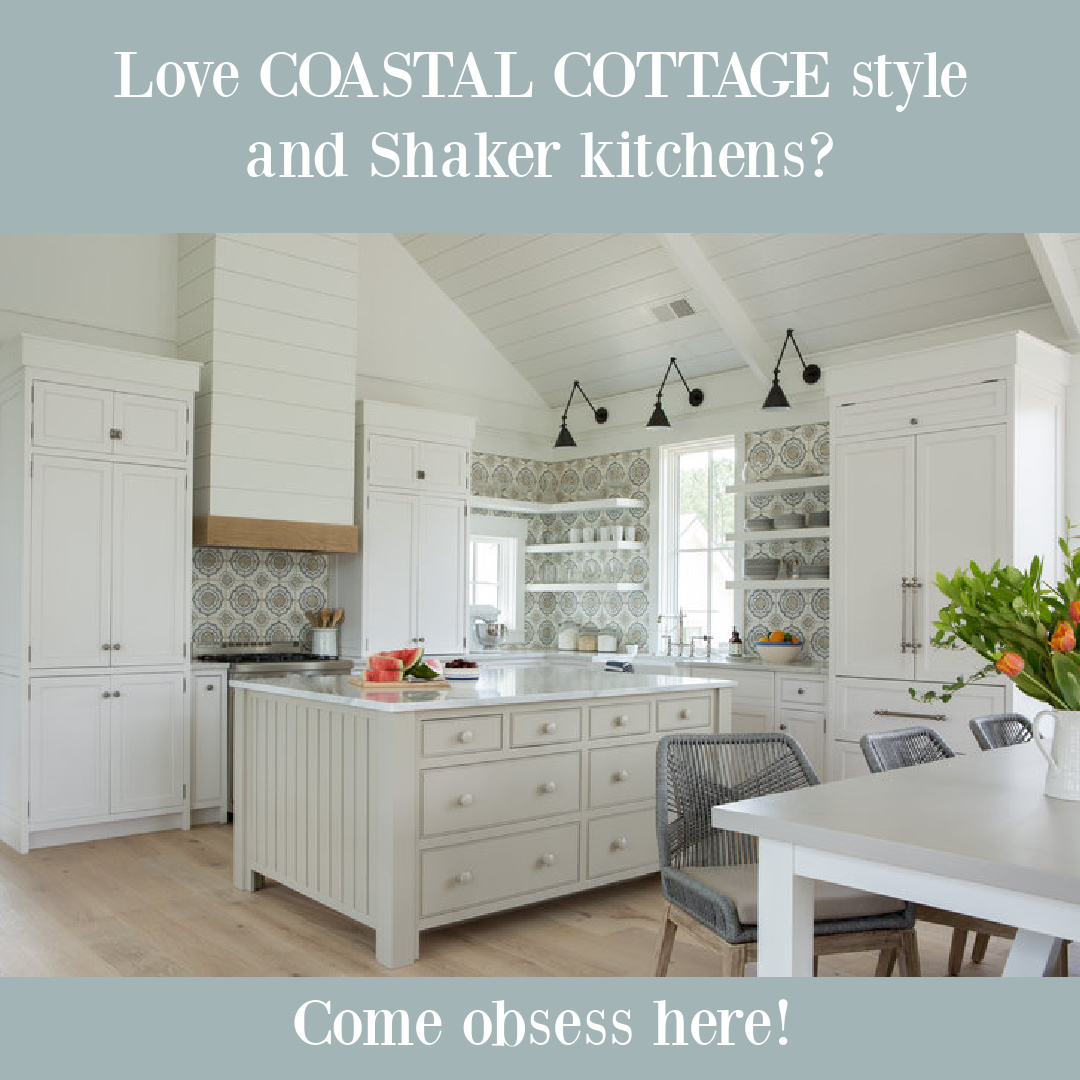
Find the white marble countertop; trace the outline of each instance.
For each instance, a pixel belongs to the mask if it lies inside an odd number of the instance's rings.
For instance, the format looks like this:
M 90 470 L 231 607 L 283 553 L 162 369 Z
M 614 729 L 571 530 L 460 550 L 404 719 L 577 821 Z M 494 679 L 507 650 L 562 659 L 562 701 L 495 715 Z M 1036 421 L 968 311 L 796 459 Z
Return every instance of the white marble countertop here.
M 613 673 L 594 668 L 538 665 L 483 666 L 476 681 L 456 681 L 447 689 L 432 689 L 412 684 L 407 688 L 388 687 L 367 691 L 350 683 L 347 676 L 292 675 L 239 677 L 230 683 L 233 688 L 277 694 L 384 712 L 436 712 L 472 707 L 496 706 L 565 700 L 570 701 L 734 687 L 733 680 L 714 677 L 684 677 L 672 675 Z

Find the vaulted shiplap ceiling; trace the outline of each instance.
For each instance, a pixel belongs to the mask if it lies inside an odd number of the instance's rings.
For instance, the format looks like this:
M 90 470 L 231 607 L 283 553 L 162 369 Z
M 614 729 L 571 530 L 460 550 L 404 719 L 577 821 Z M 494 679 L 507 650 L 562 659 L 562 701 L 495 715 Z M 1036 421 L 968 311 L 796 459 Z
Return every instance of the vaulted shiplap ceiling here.
M 688 380 L 742 367 L 743 361 L 706 306 L 705 300 L 676 266 L 660 235 L 624 234 L 398 234 L 398 238 L 429 275 L 553 407 L 563 404 L 574 378 L 579 378 L 592 398 L 655 388 L 671 355 L 676 356 Z M 695 239 L 766 342 L 778 351 L 788 325 L 793 327 L 806 359 L 833 349 L 1048 304 L 1050 299 L 1022 234 L 696 234 Z M 687 318 L 659 322 L 652 308 L 684 296 L 698 312 Z

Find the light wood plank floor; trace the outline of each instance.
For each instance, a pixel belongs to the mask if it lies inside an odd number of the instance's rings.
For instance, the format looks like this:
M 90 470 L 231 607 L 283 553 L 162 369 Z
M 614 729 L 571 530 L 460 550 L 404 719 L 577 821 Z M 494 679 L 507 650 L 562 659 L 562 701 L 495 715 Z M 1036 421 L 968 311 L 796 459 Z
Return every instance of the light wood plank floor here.
M 40 850 L 23 857 L 0 844 L 0 975 L 274 976 L 635 976 L 651 974 L 662 903 L 656 876 L 422 934 L 420 962 L 391 973 L 373 960 L 374 932 L 278 885 L 252 895 L 235 890 L 231 882 L 231 828 L 211 825 L 187 832 L 167 832 Z M 717 973 L 716 956 L 683 935 L 677 941 L 670 970 L 672 976 L 705 976 Z M 944 975 L 949 939 L 945 928 L 919 925 L 923 975 Z M 871 976 L 875 958 L 869 954 L 821 959 L 820 975 Z M 983 964 L 964 963 L 963 976 L 1000 976 L 1008 945 L 994 938 Z

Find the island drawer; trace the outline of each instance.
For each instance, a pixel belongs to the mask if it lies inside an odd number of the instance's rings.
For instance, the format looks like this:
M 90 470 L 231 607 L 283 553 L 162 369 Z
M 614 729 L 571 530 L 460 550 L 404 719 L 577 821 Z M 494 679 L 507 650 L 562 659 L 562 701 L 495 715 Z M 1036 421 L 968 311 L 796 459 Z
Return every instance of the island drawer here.
M 824 679 L 820 677 L 792 676 L 779 676 L 780 694 L 780 699 L 782 703 L 800 707 L 819 706 L 823 705 L 825 692 Z
M 685 694 L 678 697 L 657 702 L 657 727 L 660 732 L 696 728 L 708 727 L 711 723 L 711 715 L 710 698 L 706 696 L 694 696 Z
M 574 882 L 578 877 L 579 851 L 579 825 L 574 823 L 544 829 L 423 851 L 420 858 L 420 915 L 425 917 L 538 892 Z
M 580 740 L 581 734 L 581 710 L 574 708 L 540 709 L 511 713 L 511 725 L 510 742 L 512 747 L 539 745 Z
M 640 867 L 658 868 L 659 864 L 657 843 L 655 811 L 650 809 L 593 819 L 588 825 L 587 876 L 592 878 Z
M 650 703 L 645 700 L 610 705 L 596 706 L 589 708 L 589 735 L 592 739 L 631 735 L 647 734 L 650 729 Z
M 589 751 L 589 806 L 602 807 L 654 797 L 656 782 L 656 743 L 650 742 Z
M 502 746 L 502 714 L 421 720 L 421 753 L 426 757 L 499 750 Z
M 421 818 L 423 834 L 429 836 L 481 828 L 577 811 L 580 807 L 580 753 L 574 752 L 428 769 L 421 774 Z

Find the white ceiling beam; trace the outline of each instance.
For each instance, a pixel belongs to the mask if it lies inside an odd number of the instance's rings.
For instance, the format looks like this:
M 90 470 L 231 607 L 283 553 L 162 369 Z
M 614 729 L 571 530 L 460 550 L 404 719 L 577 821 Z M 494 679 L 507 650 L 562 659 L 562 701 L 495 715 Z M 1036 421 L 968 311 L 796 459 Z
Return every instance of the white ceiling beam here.
M 1068 340 L 1080 342 L 1080 286 L 1067 254 L 1059 233 L 1026 233 L 1025 238 Z
M 691 234 L 659 234 L 666 249 L 691 286 L 697 291 L 707 309 L 736 348 L 742 359 L 763 385 L 770 385 L 775 361 L 773 354 L 742 306 Z

